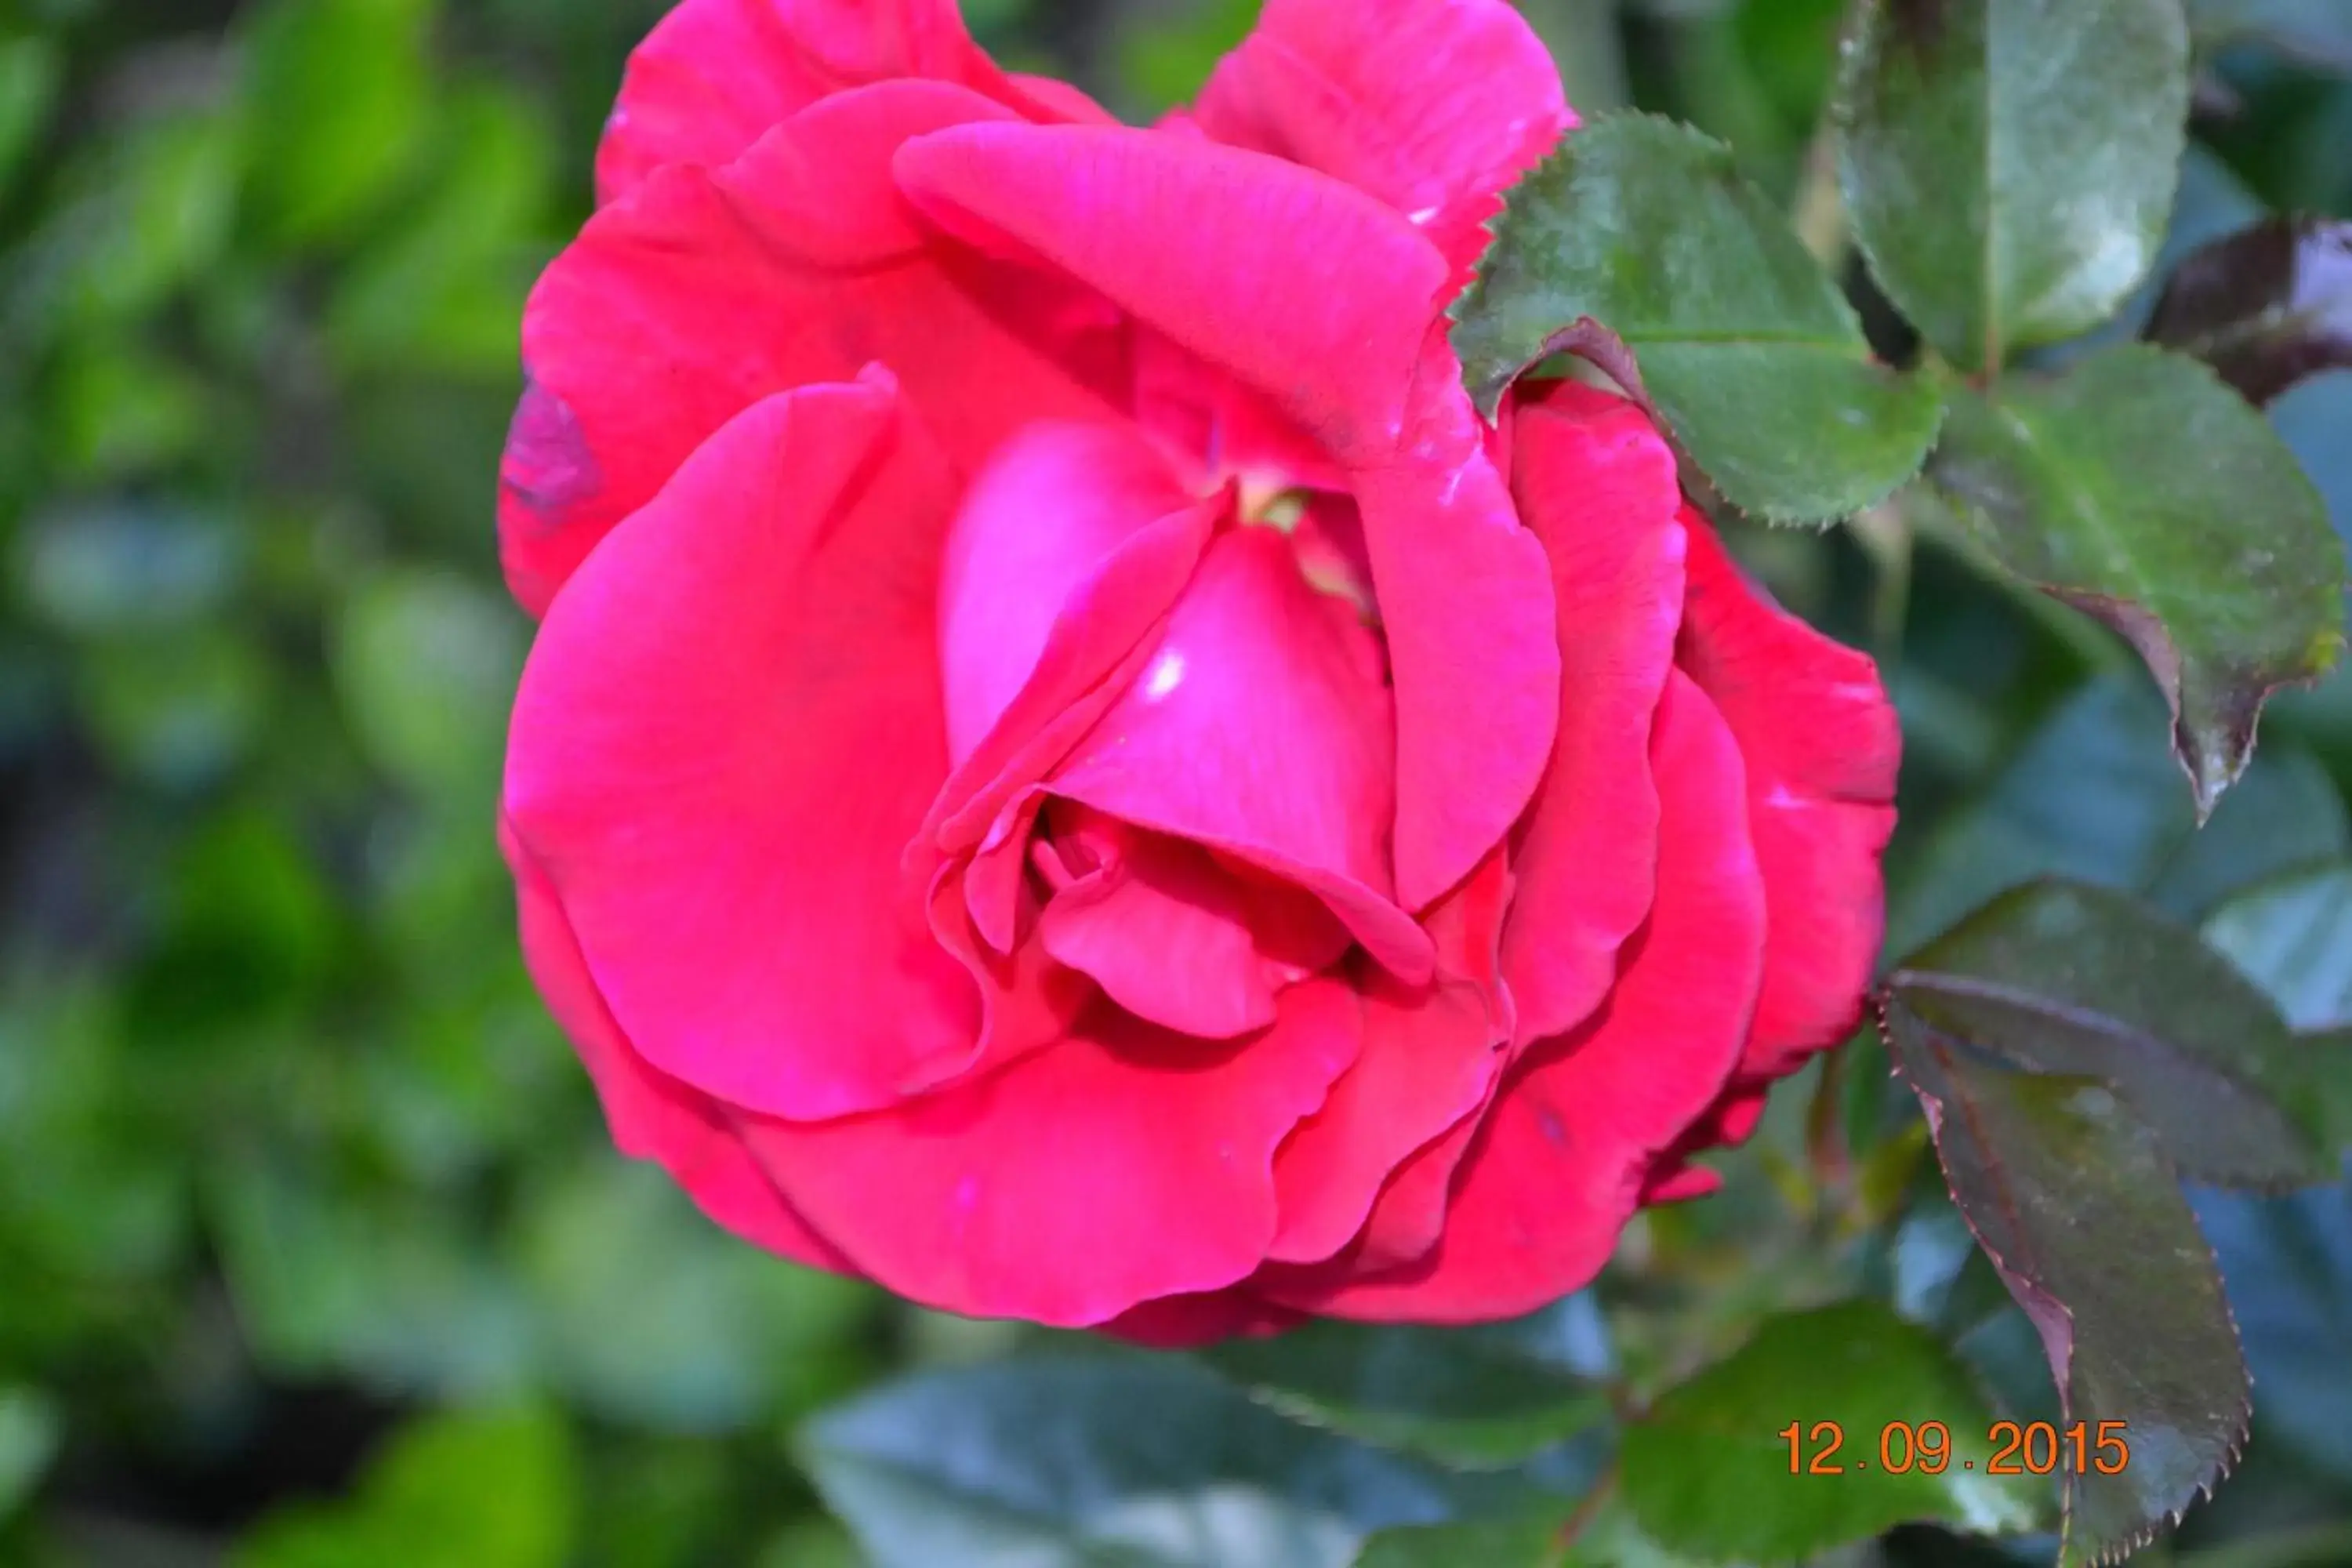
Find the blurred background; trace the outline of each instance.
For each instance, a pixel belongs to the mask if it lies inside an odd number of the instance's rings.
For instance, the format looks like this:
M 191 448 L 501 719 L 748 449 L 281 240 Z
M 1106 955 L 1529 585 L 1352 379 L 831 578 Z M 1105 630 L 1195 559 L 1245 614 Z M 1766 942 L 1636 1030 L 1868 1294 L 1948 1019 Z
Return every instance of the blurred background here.
M 652 0 L 0 0 L 0 1563 L 238 1564 L 246 1568 L 855 1563 L 850 1537 L 824 1516 L 789 1442 L 807 1413 L 903 1370 L 993 1355 L 1013 1331 L 929 1316 L 724 1241 L 656 1174 L 613 1154 L 584 1079 L 526 982 L 490 827 L 506 710 L 530 634 L 494 567 L 494 468 L 516 388 L 518 314 L 530 280 L 586 214 L 591 152 L 627 50 L 660 14 Z M 1898 515 L 1859 535 L 1741 534 L 1740 548 L 1787 601 L 1885 658 L 1911 734 L 1895 940 L 1915 939 L 2021 872 L 2047 868 L 2148 888 L 2184 916 L 2248 924 L 2242 887 L 2274 900 L 2345 879 L 2352 690 L 2343 679 L 2280 706 L 2255 774 L 2195 840 L 2153 692 L 2103 635 L 2014 600 L 1911 540 Z M 1801 206 L 1841 0 L 1528 0 L 1586 111 L 1634 100 L 1732 139 L 1765 185 Z M 2278 1529 L 2326 1528 L 2352 1507 L 2352 1206 L 2340 1190 L 2283 1202 L 2206 1201 L 2254 1355 L 2263 1416 L 2253 1465 L 2220 1510 Z M 2210 47 L 2174 252 L 2274 206 L 2352 215 L 2352 2 L 2209 5 Z M 1187 96 L 1255 12 L 1252 0 L 967 0 L 971 26 L 1009 62 L 1071 76 L 1131 118 Z M 1645 1223 L 1628 1246 L 1650 1274 L 1610 1304 L 1624 1355 L 1642 1355 L 1677 1277 L 1718 1334 L 1771 1275 L 1750 1248 L 1736 1276 L 1709 1249 L 1759 1208 L 1807 1237 L 1819 1195 L 1771 1132 L 1729 1197 Z M 2352 400 L 2340 375 L 2300 390 L 2274 412 L 2346 520 L 2352 515 Z M 1912 1147 L 1884 1180 L 1916 1197 L 1916 1244 L 1885 1267 L 1950 1273 L 1965 1254 Z M 2352 912 L 2312 950 L 2337 972 L 2296 994 L 2306 1025 L 2352 1021 Z M 1876 1106 L 1885 1075 L 1860 1047 L 1849 1098 Z

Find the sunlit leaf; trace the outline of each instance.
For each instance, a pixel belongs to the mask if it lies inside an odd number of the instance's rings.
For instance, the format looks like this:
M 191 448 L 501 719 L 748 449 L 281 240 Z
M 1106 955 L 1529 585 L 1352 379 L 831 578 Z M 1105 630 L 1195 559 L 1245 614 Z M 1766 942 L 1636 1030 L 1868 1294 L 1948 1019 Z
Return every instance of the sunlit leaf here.
M 261 132 L 253 178 L 256 215 L 271 238 L 290 246 L 339 238 L 376 212 L 410 169 L 428 128 L 435 91 L 427 49 L 436 0 L 275 0 L 251 12 L 247 108 Z
M 578 1487 L 568 1431 L 551 1414 L 527 1410 L 436 1415 L 403 1430 L 372 1465 L 355 1498 L 342 1504 L 296 1505 L 265 1521 L 232 1555 L 233 1568 L 398 1568 L 426 1562 L 464 1563 L 469 1568 L 558 1568 L 571 1558 Z
M 2174 188 L 2189 104 L 2189 36 L 2179 0 L 1867 0 L 1861 9 L 1842 87 L 1843 182 L 1855 235 L 1887 295 L 1945 357 L 1969 371 L 1999 366 L 2022 349 L 2069 338 L 2100 323 L 2133 291 L 2158 252 Z

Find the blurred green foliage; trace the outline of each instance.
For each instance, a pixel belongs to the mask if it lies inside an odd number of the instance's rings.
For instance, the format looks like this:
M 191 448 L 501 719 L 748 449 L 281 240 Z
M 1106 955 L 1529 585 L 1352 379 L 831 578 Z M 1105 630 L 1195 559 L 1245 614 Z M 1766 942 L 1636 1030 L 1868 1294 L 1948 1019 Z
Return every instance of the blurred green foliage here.
M 880 1486 L 929 1487 L 951 1370 L 851 1405 L 792 1445 L 810 1413 L 908 1366 L 985 1359 L 1024 1336 L 924 1315 L 724 1240 L 658 1175 L 613 1154 L 585 1081 L 523 975 L 490 828 L 506 708 L 530 632 L 498 584 L 490 521 L 524 289 L 585 212 L 591 150 L 627 47 L 658 15 L 658 0 L 16 0 L 0 15 L 0 1563 L 236 1563 L 241 1568 L 740 1563 L 821 1568 L 858 1560 L 803 1468 L 853 1510 Z M 2279 708 L 2228 852 L 2200 849 L 2128 655 L 1979 581 L 1931 550 L 1874 554 L 1846 536 L 1755 533 L 1749 560 L 1798 608 L 1885 655 L 1910 737 L 1895 917 L 1921 935 L 1993 886 L 2053 865 L 2209 914 L 2244 880 L 2346 855 L 2352 689 L 2344 679 Z M 1966 1255 L 1875 1068 L 1860 1058 L 1838 1085 L 1864 1142 L 1889 1137 L 1875 1188 L 1837 1186 L 1807 1167 L 1801 1086 L 1717 1200 L 1654 1215 L 1628 1241 L 1642 1279 L 1607 1291 L 1614 1363 L 1639 1384 L 1736 1345 L 1762 1312 L 1812 1305 L 1835 1279 L 1885 1277 L 1932 1317 Z M 1777 195 L 1798 195 L 1832 63 L 1836 0 L 1526 0 L 1587 110 L 1631 98 L 1726 135 Z M 2352 215 L 2352 89 L 2320 62 L 2252 37 L 2216 46 L 2176 247 L 2274 203 Z M 1127 114 L 1148 117 L 1187 92 L 1252 16 L 1249 0 L 969 0 L 974 26 L 1020 65 L 1072 72 Z M 2264 1392 L 2352 1357 L 2342 1194 L 2213 1208 Z M 1333 1436 L 1309 1436 L 1171 1366 L 1154 1373 L 1061 1372 L 1075 1390 L 1122 1378 L 1326 1478 L 1328 1512 L 1278 1519 L 1244 1496 L 1202 1516 L 1243 1534 L 1425 1521 L 1464 1480 L 1376 1465 Z M 2315 1396 L 2263 1417 L 2244 1500 L 2216 1510 L 2217 1534 L 2352 1513 L 2351 1442 Z M 2352 521 L 2352 378 L 2334 376 L 2283 402 L 2274 416 Z M 1030 1510 L 1013 1539 L 1137 1545 L 1182 1531 L 1141 1505 L 1079 1530 Z M 1868 1194 L 1916 1211 L 1889 1241 L 1824 1252 L 1822 1232 Z M 1037 1485 L 1013 1434 L 971 1510 Z M 1151 1482 L 1148 1465 L 1098 1453 L 1106 1488 Z

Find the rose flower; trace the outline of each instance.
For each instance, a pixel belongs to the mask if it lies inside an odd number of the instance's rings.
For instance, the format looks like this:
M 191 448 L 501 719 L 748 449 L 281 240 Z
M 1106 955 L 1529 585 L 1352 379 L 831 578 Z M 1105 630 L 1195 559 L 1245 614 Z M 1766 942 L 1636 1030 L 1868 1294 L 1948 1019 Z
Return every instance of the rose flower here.
M 1454 1321 L 1522 1313 L 1588 1282 L 1638 1206 L 1707 1191 L 1695 1152 L 1747 1135 L 1768 1085 L 1853 1026 L 1876 948 L 1898 734 L 1871 665 L 1763 600 L 1680 490 L 1674 452 L 1636 405 L 1573 382 L 1522 382 L 1490 428 L 1473 411 L 1445 329 L 1507 186 L 1574 126 L 1549 55 L 1505 0 L 1276 0 L 1191 108 L 1148 130 L 1120 126 L 1069 86 L 1003 73 L 971 42 L 950 0 L 685 0 L 635 56 L 597 161 L 600 209 L 531 296 L 499 523 L 509 582 L 541 624 L 513 716 L 501 822 L 532 973 L 591 1070 L 619 1146 L 664 1165 L 717 1223 L 789 1258 L 866 1277 L 929 1306 L 1180 1342 L 1324 1316 Z

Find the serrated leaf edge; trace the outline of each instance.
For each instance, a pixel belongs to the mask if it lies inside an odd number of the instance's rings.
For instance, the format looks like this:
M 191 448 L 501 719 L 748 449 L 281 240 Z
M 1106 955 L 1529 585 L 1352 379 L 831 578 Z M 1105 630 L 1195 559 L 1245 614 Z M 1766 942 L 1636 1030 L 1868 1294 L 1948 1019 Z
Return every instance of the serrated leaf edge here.
M 1910 1089 L 1922 1105 L 1953 1205 L 2007 1289 L 2011 1276 L 2005 1258 L 1989 1243 L 1952 1185 L 1948 1169 L 1944 1167 L 1941 1143 L 1942 1102 L 1904 1072 L 1894 1041 L 1890 1013 L 1897 1003 L 1890 992 L 1882 988 L 1869 999 L 1874 1020 L 1888 1057 L 1890 1074 Z M 2242 1391 L 2232 1424 L 2236 1433 L 2207 1475 L 2196 1484 L 2196 1491 L 2208 1500 L 2241 1463 L 2251 1430 L 2252 1374 L 2245 1361 L 2243 1337 L 2224 1282 L 2220 1300 L 2242 1370 Z M 2117 1542 L 2107 1543 L 2086 1560 L 2087 1568 L 2110 1568 L 2180 1525 L 2189 1505 L 2184 1504 Z M 2074 1513 L 2074 1479 L 2069 1475 L 2061 1491 L 2061 1564 L 2065 1563 Z M 2222 1279 L 2219 1258 L 2200 1226 L 2197 1234 L 2217 1279 Z M 2062 1415 L 2072 1416 L 2072 1395 L 2069 1386 L 2056 1378 L 2053 1368 L 2053 1384 L 2062 1403 Z M 2159 1142 L 2151 1142 L 2160 1166 L 2178 1183 L 2179 1177 Z M 2072 1320 L 2072 1309 L 2050 1298 Z

